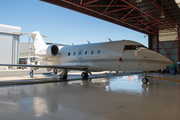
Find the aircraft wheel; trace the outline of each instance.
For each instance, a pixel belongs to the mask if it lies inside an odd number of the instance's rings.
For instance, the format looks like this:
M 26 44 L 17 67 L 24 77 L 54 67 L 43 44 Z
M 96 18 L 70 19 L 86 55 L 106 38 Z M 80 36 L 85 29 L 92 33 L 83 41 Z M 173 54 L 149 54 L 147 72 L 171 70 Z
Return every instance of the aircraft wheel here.
M 87 78 L 88 77 L 88 73 L 86 72 L 82 72 L 81 76 L 83 77 L 81 78 Z
M 147 84 L 149 81 L 149 79 L 147 78 L 142 78 L 142 82 L 143 84 Z

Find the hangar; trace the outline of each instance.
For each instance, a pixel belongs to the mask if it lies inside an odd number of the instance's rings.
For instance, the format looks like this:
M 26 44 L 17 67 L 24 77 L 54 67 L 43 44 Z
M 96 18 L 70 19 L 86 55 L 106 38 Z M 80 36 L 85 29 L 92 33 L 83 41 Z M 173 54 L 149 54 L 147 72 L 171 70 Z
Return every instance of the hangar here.
M 175 63 L 175 64 L 180 61 L 180 40 L 179 36 L 180 16 L 180 10 L 179 6 L 180 4 L 178 1 L 174 0 L 40 0 L 42 1 L 57 5 L 63 7 L 95 17 L 103 20 L 111 22 L 118 25 L 126 27 L 131 29 L 148 35 L 148 42 L 149 48 L 167 57 Z
M 1 63 L 18 64 L 19 62 L 19 46 L 20 38 L 19 34 L 14 34 L 14 32 L 19 32 L 17 33 L 21 32 L 21 28 L 19 27 L 12 26 L 0 24 L 0 63 Z M 4 66 L 0 66 L 0 69 L 5 69 L 5 67 Z

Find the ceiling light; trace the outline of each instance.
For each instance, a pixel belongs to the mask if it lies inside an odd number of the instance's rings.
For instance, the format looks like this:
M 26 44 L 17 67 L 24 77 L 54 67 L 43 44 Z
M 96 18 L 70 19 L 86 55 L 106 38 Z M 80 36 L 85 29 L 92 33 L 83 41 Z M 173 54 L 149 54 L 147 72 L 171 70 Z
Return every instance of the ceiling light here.
M 165 18 L 164 12 L 161 12 L 160 18 Z
M 136 0 L 137 4 L 138 3 L 142 2 L 142 0 Z

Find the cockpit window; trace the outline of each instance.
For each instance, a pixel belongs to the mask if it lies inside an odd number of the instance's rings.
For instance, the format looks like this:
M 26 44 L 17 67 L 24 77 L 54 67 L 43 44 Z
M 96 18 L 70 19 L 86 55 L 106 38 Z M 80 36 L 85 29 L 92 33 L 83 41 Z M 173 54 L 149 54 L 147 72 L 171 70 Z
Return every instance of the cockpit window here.
M 148 48 L 142 45 L 137 45 L 138 49 L 148 49 Z
M 142 45 L 125 45 L 124 50 L 135 50 L 144 49 L 148 49 L 148 48 Z
M 138 50 L 136 48 L 138 47 L 135 45 L 125 45 L 124 50 Z

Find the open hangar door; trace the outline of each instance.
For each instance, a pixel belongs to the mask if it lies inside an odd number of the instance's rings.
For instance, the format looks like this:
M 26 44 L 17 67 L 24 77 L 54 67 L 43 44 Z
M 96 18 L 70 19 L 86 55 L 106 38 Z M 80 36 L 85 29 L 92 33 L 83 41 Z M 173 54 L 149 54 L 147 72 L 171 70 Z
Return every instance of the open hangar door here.
M 149 41 L 148 40 L 149 46 L 149 48 L 157 52 L 158 52 L 172 60 L 175 63 L 180 62 L 180 41 L 179 37 L 180 15 L 180 9 L 179 5 L 180 5 L 179 1 L 173 0 L 40 0 L 46 2 L 70 9 L 85 14 L 114 23 L 115 24 L 126 27 L 131 29 L 148 35 Z

